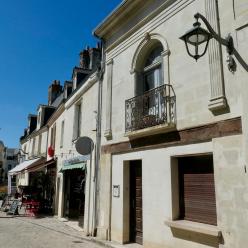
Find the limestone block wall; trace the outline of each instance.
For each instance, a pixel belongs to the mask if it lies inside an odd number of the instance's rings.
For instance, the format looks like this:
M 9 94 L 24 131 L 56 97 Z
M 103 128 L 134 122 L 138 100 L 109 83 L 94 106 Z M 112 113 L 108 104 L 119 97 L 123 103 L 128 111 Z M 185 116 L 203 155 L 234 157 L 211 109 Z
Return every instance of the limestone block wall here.
M 197 63 L 188 55 L 184 43 L 178 38 L 191 28 L 194 21 L 193 15 L 197 12 L 199 12 L 206 16 L 209 11 L 213 8 L 214 4 L 208 6 L 211 1 L 176 1 L 159 13 L 150 20 L 138 23 L 137 19 L 150 12 L 146 9 L 152 8 L 149 4 L 143 6 L 134 19 L 131 15 L 129 20 L 120 28 L 119 35 L 121 42 L 118 41 L 116 32 L 108 34 L 107 41 L 107 63 L 112 59 L 112 102 L 110 114 L 112 131 L 112 139 L 103 138 L 103 144 L 119 142 L 127 140 L 124 136 L 125 130 L 125 100 L 134 97 L 135 82 L 134 75 L 131 71 L 134 56 L 140 44 L 145 38 L 148 32 L 151 36 L 157 34 L 160 38 L 161 42 L 167 44 L 169 67 L 167 76 L 175 91 L 176 97 L 176 107 L 177 129 L 182 129 L 205 124 L 242 115 L 242 81 L 247 79 L 247 75 L 240 73 L 242 70 L 239 64 L 237 70 L 234 74 L 228 70 L 226 60 L 227 55 L 224 46 L 222 49 L 223 59 L 223 75 L 216 76 L 223 77 L 219 82 L 220 86 L 215 86 L 213 80 L 215 73 L 219 73 L 220 69 L 216 69 L 211 65 L 211 61 L 208 54 L 199 59 Z M 220 28 L 222 36 L 232 33 L 235 41 L 243 44 L 241 51 L 247 52 L 246 46 L 241 38 L 236 39 L 236 33 L 237 31 L 239 36 L 244 36 L 243 32 L 235 30 L 233 26 L 236 21 L 233 15 L 232 1 L 219 1 Z M 228 106 L 226 110 L 219 113 L 213 113 L 209 108 L 210 104 L 219 93 L 215 92 L 215 87 L 221 87 L 226 98 Z M 109 118 L 109 113 L 107 101 L 109 97 L 108 90 L 108 75 L 105 75 L 103 86 L 103 127 L 102 134 L 108 128 L 106 124 L 106 118 Z M 106 74 L 111 73 L 106 70 Z M 222 81 L 223 80 L 224 86 L 222 87 Z
M 128 203 L 128 195 L 127 193 L 129 186 L 125 176 L 129 160 L 134 160 L 138 159 L 142 160 L 143 223 L 143 239 L 144 247 L 223 247 L 227 248 L 235 247 L 246 248 L 247 236 L 245 233 L 248 228 L 246 207 L 248 202 L 246 190 L 247 186 L 247 175 L 242 160 L 242 136 L 238 135 L 215 139 L 211 142 L 199 144 L 174 147 L 136 152 L 125 154 L 113 155 L 112 160 L 112 185 L 120 185 L 120 198 L 112 196 L 111 215 L 111 236 L 112 240 L 121 243 L 127 242 L 129 238 L 128 233 Z M 181 156 L 193 155 L 191 154 L 213 154 L 217 210 L 217 227 L 221 230 L 224 242 L 220 244 L 210 238 L 199 238 L 199 234 L 195 236 L 184 231 L 186 236 L 175 236 L 170 228 L 163 223 L 167 220 L 172 220 L 175 209 L 173 198 L 176 192 L 173 186 L 173 179 L 172 171 L 174 164 L 172 159 Z

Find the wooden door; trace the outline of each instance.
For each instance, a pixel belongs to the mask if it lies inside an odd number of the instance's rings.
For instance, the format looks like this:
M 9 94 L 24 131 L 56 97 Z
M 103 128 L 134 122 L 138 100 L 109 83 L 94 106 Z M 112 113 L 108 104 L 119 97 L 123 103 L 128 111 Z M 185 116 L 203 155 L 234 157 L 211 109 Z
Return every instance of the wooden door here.
M 143 236 L 142 205 L 142 162 L 139 160 L 135 161 L 131 161 L 130 164 L 130 240 L 131 242 L 135 242 L 139 244 L 143 244 Z

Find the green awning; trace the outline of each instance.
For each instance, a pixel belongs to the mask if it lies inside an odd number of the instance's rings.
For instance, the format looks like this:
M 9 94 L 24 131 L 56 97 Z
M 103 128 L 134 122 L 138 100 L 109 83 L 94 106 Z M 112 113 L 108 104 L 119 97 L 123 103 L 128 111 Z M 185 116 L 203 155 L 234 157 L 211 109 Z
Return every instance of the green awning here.
M 62 172 L 66 170 L 79 169 L 85 170 L 87 163 L 86 161 L 84 162 L 73 164 L 64 164 L 61 169 L 60 171 Z

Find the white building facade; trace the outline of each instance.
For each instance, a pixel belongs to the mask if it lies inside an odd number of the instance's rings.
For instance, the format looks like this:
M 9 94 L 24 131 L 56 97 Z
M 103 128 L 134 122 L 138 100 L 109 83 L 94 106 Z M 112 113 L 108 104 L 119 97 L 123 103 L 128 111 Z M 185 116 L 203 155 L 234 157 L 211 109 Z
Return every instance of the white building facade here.
M 224 46 L 221 47 L 217 41 L 211 38 L 206 55 L 201 57 L 196 64 L 187 53 L 184 42 L 179 39 L 194 23 L 194 15 L 198 12 L 204 15 L 217 33 L 224 36 L 231 32 L 236 48 L 246 62 L 248 61 L 247 46 L 247 39 L 248 10 L 247 1 L 184 0 L 178 1 L 155 1 L 125 0 L 95 29 L 95 35 L 103 39 L 105 43 L 106 65 L 103 84 L 102 139 L 100 201 L 98 232 L 99 237 L 121 243 L 138 243 L 148 248 L 173 247 L 229 247 L 245 248 L 247 243 L 248 218 L 247 213 L 247 174 L 246 170 L 247 158 L 247 115 L 245 108 L 247 101 L 248 74 L 238 62 L 234 71 L 229 71 L 226 60 L 228 55 Z
M 47 124 L 49 129 L 48 140 L 48 147 L 51 147 L 55 150 L 53 156 L 56 160 L 57 165 L 56 186 L 55 213 L 59 218 L 78 219 L 78 225 L 82 227 L 84 231 L 87 235 L 95 235 L 95 216 L 96 206 L 95 202 L 96 180 L 95 156 L 96 148 L 96 120 L 98 108 L 99 79 L 95 65 L 97 60 L 100 60 L 101 48 L 90 48 L 80 53 L 80 67 L 74 67 L 72 79 L 72 92 L 68 97 L 64 88 L 64 100 L 49 120 Z M 93 142 L 93 149 L 92 153 L 84 156 L 78 153 L 75 146 L 76 142 L 81 137 L 89 137 Z M 89 61 L 85 65 L 85 57 L 89 56 Z M 47 160 L 51 159 L 48 153 Z

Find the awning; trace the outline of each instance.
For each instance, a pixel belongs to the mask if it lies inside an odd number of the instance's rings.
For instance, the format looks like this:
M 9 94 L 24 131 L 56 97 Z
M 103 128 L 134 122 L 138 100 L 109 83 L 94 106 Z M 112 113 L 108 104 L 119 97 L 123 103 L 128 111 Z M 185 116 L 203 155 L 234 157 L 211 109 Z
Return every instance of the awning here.
M 43 168 L 44 167 L 49 166 L 53 164 L 54 164 L 54 168 L 56 165 L 56 160 L 52 159 L 48 161 L 46 161 L 45 157 L 42 162 L 41 160 L 38 164 L 38 162 L 31 165 L 27 168 L 28 172 L 34 172 L 39 170 Z
M 62 172 L 66 170 L 79 169 L 85 170 L 87 164 L 86 160 L 85 162 L 83 162 L 75 164 L 67 165 L 69 164 L 64 165 L 66 164 L 63 165 L 60 171 Z
M 40 164 L 44 163 L 45 158 L 41 157 L 43 158 L 38 158 L 30 160 L 27 160 L 19 164 L 14 168 L 8 172 L 10 176 L 11 175 L 15 175 L 19 173 L 24 170 L 25 170 L 31 166 L 39 165 Z
M 64 170 L 79 169 L 85 170 L 87 164 L 87 160 L 89 160 L 89 156 L 77 156 L 72 158 L 71 158 L 63 161 L 63 165 L 60 171 L 61 172 L 66 171 Z

